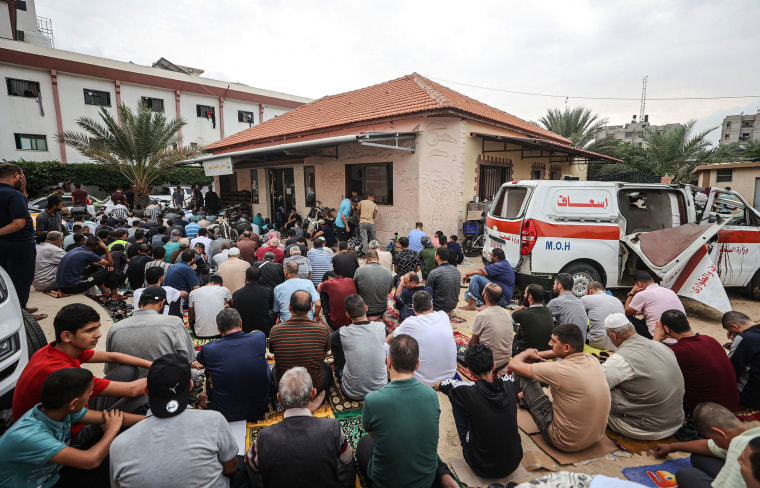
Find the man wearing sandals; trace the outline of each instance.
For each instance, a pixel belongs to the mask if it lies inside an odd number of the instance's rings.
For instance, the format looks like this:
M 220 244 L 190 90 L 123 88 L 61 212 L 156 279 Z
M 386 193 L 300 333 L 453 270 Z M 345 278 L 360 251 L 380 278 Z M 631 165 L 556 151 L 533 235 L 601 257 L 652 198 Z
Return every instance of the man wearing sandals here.
M 100 287 L 102 294 L 101 299 L 120 300 L 125 298 L 119 295 L 117 288 L 110 289 L 103 285 L 108 278 L 110 272 L 108 268 L 112 268 L 114 263 L 110 253 L 106 245 L 101 239 L 91 235 L 86 240 L 84 246 L 66 253 L 59 264 L 56 276 L 56 281 L 60 287 L 61 292 L 68 294 L 80 294 L 96 286 Z M 98 248 L 102 249 L 104 254 L 102 258 L 94 252 Z

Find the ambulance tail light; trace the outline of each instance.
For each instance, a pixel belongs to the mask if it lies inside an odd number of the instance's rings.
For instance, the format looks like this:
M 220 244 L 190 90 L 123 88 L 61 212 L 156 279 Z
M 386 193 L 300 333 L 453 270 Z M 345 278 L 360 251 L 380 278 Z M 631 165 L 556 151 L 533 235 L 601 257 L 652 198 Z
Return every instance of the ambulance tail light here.
M 532 251 L 536 243 L 537 235 L 535 225 L 532 219 L 526 219 L 523 223 L 521 229 L 520 245 L 521 255 L 529 255 Z

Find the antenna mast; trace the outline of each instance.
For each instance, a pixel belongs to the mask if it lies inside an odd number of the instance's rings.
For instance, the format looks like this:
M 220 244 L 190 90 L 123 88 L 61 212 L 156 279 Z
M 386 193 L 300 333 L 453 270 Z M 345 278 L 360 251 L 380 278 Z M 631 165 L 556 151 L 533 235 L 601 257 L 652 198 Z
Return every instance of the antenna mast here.
M 647 80 L 649 76 L 645 76 L 642 81 L 642 90 L 641 101 L 639 121 L 643 123 L 645 116 L 646 94 Z

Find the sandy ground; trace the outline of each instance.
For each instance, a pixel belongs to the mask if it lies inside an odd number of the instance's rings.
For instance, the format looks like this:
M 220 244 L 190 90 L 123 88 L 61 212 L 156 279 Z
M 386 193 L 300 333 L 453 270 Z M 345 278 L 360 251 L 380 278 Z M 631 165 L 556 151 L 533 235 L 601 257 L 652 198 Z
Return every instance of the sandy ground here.
M 656 464 L 663 461 L 654 457 L 650 452 L 632 455 L 623 451 L 617 451 L 600 459 L 584 464 L 562 466 L 557 469 L 586 473 L 601 474 L 613 477 L 624 478 L 621 471 L 625 467 Z M 462 457 L 460 444 L 454 423 L 449 400 L 445 395 L 438 393 L 441 410 L 438 453 L 444 461 Z M 685 305 L 693 331 L 713 337 L 722 343 L 726 343 L 726 335 L 721 326 L 719 313 L 697 302 L 685 299 Z M 54 340 L 53 319 L 59 309 L 68 303 L 83 303 L 94 306 L 94 301 L 80 295 L 57 299 L 32 290 L 29 306 L 40 307 L 40 312 L 50 315 L 40 323 L 49 341 Z M 745 313 L 752 317 L 760 317 L 760 302 L 752 300 L 738 291 L 730 291 L 729 296 L 734 309 Z M 96 306 L 101 316 L 101 329 L 102 337 L 96 350 L 105 350 L 105 336 L 113 322 L 105 309 Z M 464 323 L 453 325 L 454 329 L 470 335 L 472 320 L 476 312 L 457 311 L 457 315 L 466 319 Z M 463 273 L 481 266 L 479 258 L 466 258 L 465 263 L 458 268 Z M 522 441 L 524 452 L 540 450 L 528 436 L 521 432 Z M 536 471 L 530 472 L 528 476 L 515 480 L 519 483 L 545 475 L 548 471 L 541 469 Z M 94 373 L 102 375 L 102 364 L 85 365 Z M 464 287 L 461 291 L 461 304 L 464 304 Z M 671 454 L 671 459 L 680 455 Z

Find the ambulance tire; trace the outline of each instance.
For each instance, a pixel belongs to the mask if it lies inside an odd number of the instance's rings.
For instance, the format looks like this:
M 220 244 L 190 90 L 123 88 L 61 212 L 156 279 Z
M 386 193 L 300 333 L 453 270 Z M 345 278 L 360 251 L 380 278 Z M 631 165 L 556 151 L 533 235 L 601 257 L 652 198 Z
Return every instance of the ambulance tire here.
M 591 281 L 601 281 L 601 276 L 598 270 L 591 264 L 583 262 L 575 262 L 577 263 L 572 263 L 562 270 L 562 272 L 570 274 L 573 278 L 574 284 L 572 291 L 574 295 L 580 297 L 585 295 L 587 291 L 588 285 Z
M 749 287 L 749 293 L 751 297 L 755 300 L 760 300 L 760 269 L 755 274 L 750 282 Z

